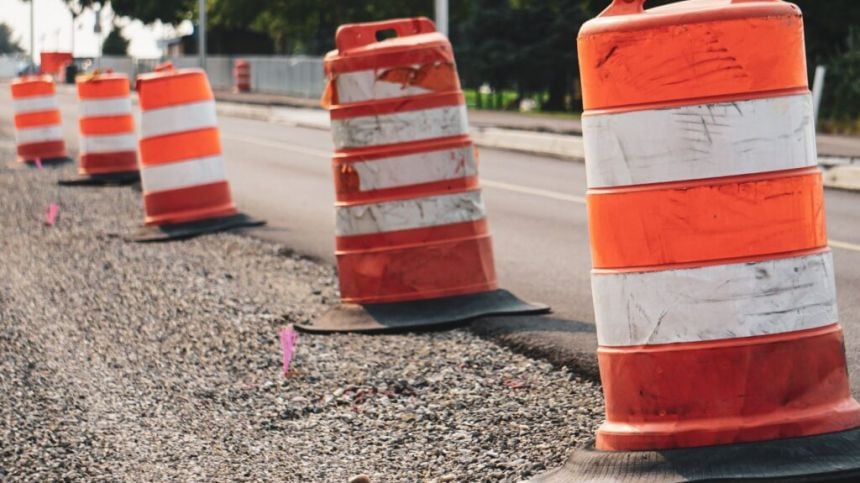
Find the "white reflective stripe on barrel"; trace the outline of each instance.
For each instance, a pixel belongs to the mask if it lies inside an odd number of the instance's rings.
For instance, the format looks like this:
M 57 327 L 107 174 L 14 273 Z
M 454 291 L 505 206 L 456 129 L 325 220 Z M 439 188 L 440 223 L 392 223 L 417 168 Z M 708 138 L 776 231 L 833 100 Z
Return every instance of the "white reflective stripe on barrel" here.
M 619 113 L 585 115 L 582 119 L 588 186 L 593 188 L 644 184 L 712 178 L 793 169 L 817 165 L 815 130 L 811 96 L 798 95 L 741 101 Z
M 135 134 L 130 133 L 125 134 L 103 135 L 80 135 L 80 152 L 87 154 L 114 153 L 119 152 L 136 151 L 137 147 L 137 138 Z
M 19 145 L 28 144 L 51 141 L 63 140 L 63 135 L 61 127 L 56 125 L 48 125 L 50 126 L 34 127 L 30 128 L 16 129 L 15 133 L 16 143 Z
M 51 111 L 59 109 L 58 102 L 55 94 L 50 95 L 26 97 L 22 98 L 13 99 L 12 104 L 14 114 L 22 114 L 34 112 Z
M 468 124 L 466 106 L 460 105 L 375 115 L 332 120 L 332 133 L 336 149 L 352 148 L 400 143 L 468 134 Z
M 485 218 L 485 208 L 479 190 L 446 195 L 434 196 L 384 202 L 336 207 L 336 235 L 343 236 L 364 235 L 452 224 L 479 220 Z
M 412 96 L 433 93 L 430 89 L 414 86 L 405 86 L 401 84 L 384 81 L 379 79 L 379 75 L 383 73 L 388 69 L 381 69 L 377 70 L 365 70 L 338 74 L 336 78 L 337 96 L 338 103 L 343 104 Z
M 470 145 L 468 146 L 435 151 L 423 152 L 393 157 L 348 163 L 358 174 L 361 191 L 366 191 L 399 187 L 476 176 L 477 168 L 474 158 L 474 148 Z
M 190 131 L 217 126 L 215 102 L 211 100 L 143 111 L 141 117 L 141 137 L 145 138 Z
M 219 155 L 210 157 L 198 158 L 178 162 L 146 166 L 141 167 L 141 178 L 144 192 L 150 193 L 185 188 L 219 182 L 226 180 L 226 175 L 223 158 Z
M 131 114 L 132 104 L 130 97 L 118 97 L 116 98 L 95 99 L 81 100 L 80 105 L 80 113 L 82 118 L 92 117 L 113 116 Z
M 628 346 L 707 341 L 776 334 L 830 325 L 838 321 L 832 256 L 829 252 L 782 259 L 650 272 L 593 273 L 592 288 L 599 345 L 604 346 Z

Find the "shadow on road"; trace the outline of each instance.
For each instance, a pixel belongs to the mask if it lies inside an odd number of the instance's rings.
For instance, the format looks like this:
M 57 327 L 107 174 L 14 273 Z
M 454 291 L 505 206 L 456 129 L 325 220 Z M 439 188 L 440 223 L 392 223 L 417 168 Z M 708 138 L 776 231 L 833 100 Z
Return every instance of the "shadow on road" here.
M 481 337 L 488 339 L 530 357 L 545 359 L 554 365 L 567 367 L 582 378 L 599 383 L 599 374 L 596 357 L 597 340 L 594 325 L 578 321 L 562 319 L 552 314 L 541 316 L 504 316 L 479 318 L 469 325 L 470 330 Z

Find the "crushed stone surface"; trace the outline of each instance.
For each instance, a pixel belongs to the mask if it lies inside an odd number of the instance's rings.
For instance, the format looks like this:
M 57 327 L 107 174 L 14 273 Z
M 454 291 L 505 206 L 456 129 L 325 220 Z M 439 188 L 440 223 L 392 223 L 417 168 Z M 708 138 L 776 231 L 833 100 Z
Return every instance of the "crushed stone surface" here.
M 75 166 L 38 170 L 17 165 L 8 146 L 0 146 L 0 481 L 249 481 L 344 482 L 363 473 L 373 482 L 428 481 L 519 481 L 563 463 L 570 450 L 589 441 L 602 415 L 600 388 L 546 362 L 529 359 L 461 330 L 402 335 L 300 335 L 289 375 L 283 376 L 278 332 L 287 324 L 312 320 L 338 301 L 334 269 L 293 253 L 289 248 L 236 234 L 222 234 L 166 244 L 135 244 L 124 240 L 142 221 L 141 193 L 129 187 L 60 188 L 55 181 L 74 175 Z M 45 211 L 51 202 L 60 205 L 55 226 L 44 225 Z

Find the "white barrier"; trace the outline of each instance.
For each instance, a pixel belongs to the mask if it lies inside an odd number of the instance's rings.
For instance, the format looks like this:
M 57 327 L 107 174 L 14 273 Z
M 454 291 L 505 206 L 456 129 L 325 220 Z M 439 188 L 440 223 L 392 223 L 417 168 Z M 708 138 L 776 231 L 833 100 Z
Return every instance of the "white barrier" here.
M 23 59 L 16 56 L 8 56 L 4 55 L 0 57 L 0 79 L 10 79 L 16 77 L 20 66 Z
M 278 94 L 296 97 L 317 98 L 321 95 L 325 85 L 322 58 L 305 56 L 206 56 L 206 71 L 213 89 L 226 90 L 233 87 L 233 67 L 235 60 L 244 59 L 250 63 L 252 92 Z M 179 56 L 167 59 L 178 68 L 198 67 L 200 59 L 196 56 Z M 135 75 L 152 71 L 161 60 L 155 59 L 138 59 L 135 63 Z

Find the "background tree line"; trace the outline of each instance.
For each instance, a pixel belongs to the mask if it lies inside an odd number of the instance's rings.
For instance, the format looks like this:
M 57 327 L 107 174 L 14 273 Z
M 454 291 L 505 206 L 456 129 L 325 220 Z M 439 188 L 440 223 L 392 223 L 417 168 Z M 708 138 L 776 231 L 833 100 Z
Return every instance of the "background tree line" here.
M 514 101 L 494 107 L 514 107 L 518 98 L 539 98 L 543 110 L 576 111 L 581 110 L 575 37 L 582 23 L 596 15 L 609 4 L 609 0 L 452 0 L 450 4 L 450 34 L 464 86 L 475 89 L 486 83 L 496 92 L 509 91 L 515 93 Z M 210 26 L 209 41 L 213 53 L 260 53 L 321 55 L 334 48 L 334 33 L 338 26 L 345 23 L 421 15 L 433 17 L 433 0 L 207 0 Z M 823 110 L 826 116 L 839 120 L 854 120 L 860 117 L 860 3 L 856 0 L 794 0 L 805 13 L 807 51 L 810 70 L 820 63 L 829 67 L 827 90 Z M 133 17 L 148 23 L 158 20 L 173 24 L 196 18 L 196 0 L 110 0 L 117 15 Z M 69 0 L 76 6 L 91 4 L 93 0 Z M 669 0 L 648 1 L 649 7 L 673 2 Z M 190 54 L 196 47 L 192 40 L 185 44 Z

